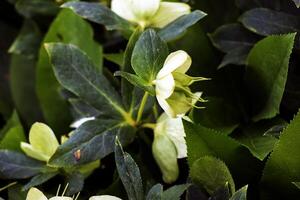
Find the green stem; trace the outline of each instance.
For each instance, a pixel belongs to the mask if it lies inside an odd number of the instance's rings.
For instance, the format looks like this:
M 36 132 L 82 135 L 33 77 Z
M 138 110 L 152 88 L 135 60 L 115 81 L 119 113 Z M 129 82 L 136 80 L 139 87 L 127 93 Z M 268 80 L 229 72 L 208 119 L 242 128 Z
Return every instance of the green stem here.
M 145 93 L 142 99 L 138 112 L 138 114 L 136 122 L 137 123 L 141 120 L 144 109 L 145 106 L 149 95 L 148 92 L 145 92 Z
M 152 129 L 154 130 L 156 126 L 156 124 L 152 123 L 146 123 L 142 125 L 143 128 L 147 128 Z
M 0 187 L 0 192 L 1 192 L 16 184 L 17 184 L 17 182 L 13 182 L 9 184 L 1 188 Z

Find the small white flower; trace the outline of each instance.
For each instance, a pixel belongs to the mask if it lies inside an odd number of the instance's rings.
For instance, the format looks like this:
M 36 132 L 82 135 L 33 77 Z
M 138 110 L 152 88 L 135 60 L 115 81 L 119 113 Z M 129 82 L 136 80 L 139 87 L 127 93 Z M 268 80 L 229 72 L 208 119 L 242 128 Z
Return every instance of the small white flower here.
M 90 199 L 88 200 L 123 200 L 119 198 L 114 196 L 106 195 L 102 195 L 100 196 L 96 196 L 90 197 Z
M 40 123 L 36 123 L 34 124 L 33 124 L 30 130 L 29 137 L 29 143 L 21 142 L 21 148 L 25 153 L 27 155 L 38 160 L 47 162 L 55 152 L 57 149 L 59 145 L 59 143 L 55 135 L 51 129 L 51 128 L 46 125 L 47 124 Z
M 26 199 L 27 200 L 48 200 L 48 199 L 41 191 L 36 188 L 31 188 L 28 193 Z M 70 197 L 56 196 L 49 199 L 50 200 L 74 200 Z
M 179 118 L 171 118 L 165 113 L 164 113 L 158 118 L 156 128 L 154 129 L 154 133 L 157 134 L 166 134 L 174 144 L 176 148 L 177 152 L 177 158 L 183 158 L 187 157 L 187 148 L 185 139 L 186 135 L 184 129 L 182 118 L 178 117 Z
M 178 18 L 191 12 L 191 9 L 189 5 L 185 3 L 171 2 L 161 2 L 161 0 L 112 0 L 111 7 L 112 11 L 113 11 L 120 16 L 125 19 L 131 22 L 138 24 L 143 27 L 148 26 L 159 28 L 162 28 Z
M 169 116 L 174 118 L 179 117 L 183 117 L 194 105 L 200 98 L 202 93 L 197 92 L 193 94 L 188 87 L 191 84 L 195 81 L 206 80 L 201 77 L 190 77 L 185 74 L 191 66 L 192 62 L 191 57 L 184 51 L 180 50 L 170 54 L 167 58 L 162 69 L 158 73 L 155 80 L 152 82 L 155 84 L 156 96 L 158 102 L 161 107 Z

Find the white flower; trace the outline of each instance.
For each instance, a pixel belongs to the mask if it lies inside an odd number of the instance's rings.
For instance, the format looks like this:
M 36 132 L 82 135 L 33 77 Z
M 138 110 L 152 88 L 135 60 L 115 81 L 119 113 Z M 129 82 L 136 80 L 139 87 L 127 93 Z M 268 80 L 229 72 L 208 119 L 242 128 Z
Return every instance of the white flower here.
M 25 154 L 38 160 L 47 162 L 55 152 L 57 149 L 59 145 L 59 143 L 55 135 L 51 129 L 51 128 L 46 125 L 47 124 L 40 123 L 36 123 L 34 124 L 33 124 L 30 130 L 29 137 L 29 143 L 21 142 L 21 148 L 25 153 Z
M 191 9 L 189 5 L 185 3 L 171 2 L 161 2 L 161 0 L 112 0 L 111 7 L 112 11 L 113 11 L 120 16 L 125 19 L 131 22 L 138 24 L 143 27 L 148 26 L 159 28 L 162 28 L 172 22 L 178 18 L 191 12 Z
M 164 113 L 158 118 L 156 128 L 154 129 L 154 133 L 157 134 L 163 134 L 167 135 L 174 144 L 176 148 L 177 152 L 177 158 L 183 158 L 187 157 L 187 148 L 185 139 L 186 135 L 184 129 L 182 118 L 178 117 L 179 118 L 171 118 L 165 113 Z
M 94 196 L 89 199 L 90 200 L 123 200 L 119 198 L 114 196 L 106 195 L 102 195 L 100 196 Z
M 192 84 L 193 82 L 207 79 L 200 77 L 190 77 L 185 74 L 191 66 L 192 62 L 191 57 L 184 51 L 180 50 L 170 54 L 167 58 L 162 69 L 158 73 L 155 80 L 152 82 L 155 84 L 156 96 L 158 102 L 161 107 L 169 116 L 174 118 L 179 117 L 183 117 L 194 105 L 198 101 L 199 101 L 202 93 L 197 92 L 197 93 L 192 94 L 188 86 Z
M 36 188 L 31 188 L 28 193 L 26 199 L 27 200 L 48 200 L 48 199 L 41 191 Z M 74 200 L 70 197 L 56 196 L 49 199 L 50 200 Z

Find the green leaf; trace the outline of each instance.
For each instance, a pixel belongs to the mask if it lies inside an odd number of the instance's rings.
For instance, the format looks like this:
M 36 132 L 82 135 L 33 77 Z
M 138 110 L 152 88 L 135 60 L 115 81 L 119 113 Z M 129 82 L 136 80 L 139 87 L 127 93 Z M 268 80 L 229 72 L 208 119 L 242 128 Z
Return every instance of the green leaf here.
M 219 188 L 224 187 L 228 182 L 229 184 L 231 194 L 235 192 L 235 185 L 232 177 L 229 170 L 226 165 L 225 163 L 220 160 L 213 157 L 206 156 L 200 158 L 194 162 L 191 168 L 190 173 L 191 178 L 193 182 L 205 188 L 207 192 L 211 195 Z
M 22 15 L 27 18 L 30 18 L 39 15 L 55 15 L 58 11 L 59 10 L 58 5 L 54 2 L 56 1 L 48 0 L 18 0 L 16 4 L 15 5 L 17 11 Z
M 214 33 L 210 34 L 209 35 L 210 38 L 214 46 L 220 50 L 226 53 L 232 52 L 234 49 L 238 49 L 243 47 L 247 48 L 251 48 L 258 40 L 260 38 L 256 35 L 250 32 L 239 24 L 234 23 L 236 24 L 232 24 L 224 25 L 218 28 Z
M 163 187 L 161 184 L 157 184 L 153 186 L 149 191 L 147 195 L 146 200 L 160 200 L 162 199 Z
M 300 153 L 299 149 L 300 143 L 300 134 L 299 136 L 300 128 L 300 115 L 299 112 L 293 120 L 282 133 L 278 142 L 275 146 L 273 152 L 266 163 L 262 178 L 262 181 L 265 187 L 272 188 L 273 193 L 275 192 L 276 194 L 281 193 L 289 194 L 289 197 L 297 196 L 298 197 L 300 193 L 292 184 L 293 180 L 294 181 L 300 180 L 300 173 L 299 175 L 300 167 Z
M 157 74 L 162 67 L 168 55 L 168 47 L 166 43 L 159 37 L 153 29 L 148 29 L 141 35 L 134 48 L 131 61 L 133 69 L 138 76 L 143 79 L 150 84 L 155 80 Z
M 250 150 L 250 151 L 253 155 L 254 156 L 260 160 L 263 161 L 273 149 L 274 146 L 278 140 L 278 139 L 274 137 L 269 135 L 265 135 L 265 132 L 275 125 L 281 124 L 285 124 L 285 122 L 278 118 L 274 118 L 276 119 L 262 121 L 252 124 L 241 131 L 243 132 L 234 138 L 237 140 L 243 145 Z
M 41 34 L 38 27 L 33 21 L 29 20 L 25 20 L 23 24 L 22 28 L 17 38 L 12 45 L 8 51 L 13 54 L 11 55 L 10 70 L 10 86 L 13 99 L 16 109 L 20 116 L 20 118 L 24 120 L 27 126 L 31 126 L 31 124 L 37 121 L 42 119 L 42 115 L 37 96 L 35 89 L 36 81 L 35 75 L 38 51 L 40 47 L 41 38 Z
M 39 53 L 39 59 L 37 67 L 37 83 L 36 88 L 37 92 L 45 119 L 48 125 L 53 128 L 54 132 L 64 132 L 68 131 L 66 124 L 71 124 L 71 117 L 67 102 L 60 94 L 61 87 L 55 78 L 49 58 L 44 46 L 42 46 Z M 93 31 L 90 25 L 71 11 L 66 9 L 61 11 L 51 25 L 48 32 L 45 37 L 43 43 L 54 42 L 70 43 L 76 45 L 90 57 L 97 68 L 102 69 L 102 48 L 93 39 Z
M 118 137 L 116 137 L 115 142 L 115 160 L 119 176 L 126 190 L 128 197 L 129 200 L 137 200 L 144 199 L 144 195 L 142 181 L 140 171 L 137 165 L 133 159 L 128 153 L 123 151 L 122 146 Z
M 174 40 L 175 39 L 180 36 L 190 27 L 195 24 L 200 20 L 206 16 L 207 14 L 199 10 L 196 10 L 191 13 L 183 16 L 182 16 L 171 23 L 169 24 L 158 32 L 159 36 L 166 41 Z
M 24 191 L 22 191 L 22 185 L 18 184 L 13 186 L 9 188 L 8 189 L 8 199 L 15 200 L 22 200 L 26 199 L 27 194 L 27 190 L 26 192 Z
M 161 199 L 164 200 L 180 200 L 180 198 L 187 189 L 189 188 L 190 184 L 184 184 L 180 185 L 176 185 L 170 188 L 163 192 L 162 197 Z
M 46 48 L 53 66 L 55 74 L 59 82 L 67 89 L 75 94 L 88 103 L 109 116 L 110 118 L 121 119 L 122 117 L 127 118 L 128 116 L 123 107 L 120 96 L 110 84 L 108 81 L 94 65 L 87 55 L 77 47 L 73 45 L 68 45 L 60 43 L 53 43 L 51 44 L 46 44 Z
M 133 140 L 134 132 L 131 127 L 124 126 L 124 125 L 117 121 L 105 120 L 93 120 L 85 123 L 77 129 L 74 132 L 70 138 L 66 142 L 59 146 L 58 150 L 56 152 L 52 157 L 49 162 L 52 165 L 63 167 L 72 167 L 73 165 L 77 165 L 89 163 L 93 161 L 101 159 L 108 155 L 114 151 L 114 140 L 117 134 L 118 135 L 123 145 L 129 144 Z
M 247 59 L 246 78 L 246 82 L 248 89 L 249 96 L 252 101 L 253 119 L 254 121 L 258 121 L 262 119 L 269 119 L 275 117 L 279 113 L 279 109 L 286 83 L 289 63 L 290 56 L 293 48 L 295 36 L 297 34 L 285 34 L 287 35 L 274 36 L 270 36 L 257 43 L 251 51 Z
M 66 181 L 70 184 L 69 185 L 66 192 L 66 196 L 71 196 L 76 194 L 83 190 L 84 182 L 84 176 L 80 172 L 76 171 L 69 175 L 68 176 Z
M 105 59 L 118 65 L 121 67 L 122 67 L 124 58 L 124 53 L 122 52 L 123 53 L 119 53 L 105 54 L 103 55 Z
M 40 47 L 41 38 L 41 34 L 39 29 L 37 25 L 34 21 L 29 20 L 25 20 L 23 24 L 22 28 L 19 34 L 9 49 L 9 53 L 26 56 L 28 59 L 36 58 L 38 51 Z
M 247 57 L 251 49 L 252 48 L 246 47 L 242 47 L 240 48 L 236 48 L 229 52 L 224 56 L 222 61 L 218 67 L 218 69 L 220 69 L 226 66 L 231 64 L 238 65 L 245 65 L 246 63 Z
M 282 34 L 294 32 L 299 32 L 300 30 L 299 20 L 300 18 L 283 12 L 275 11 L 270 9 L 264 8 L 257 8 L 246 12 L 241 16 L 239 20 L 246 28 L 255 33 L 265 36 L 277 34 Z
M 28 157 L 23 154 L 11 151 L 5 150 L 0 150 L 0 177 L 7 179 L 23 179 L 28 178 L 34 176 L 38 174 L 43 170 L 45 170 L 45 164 L 42 162 L 37 161 L 32 159 Z
M 18 151 L 21 151 L 20 146 L 20 144 L 21 142 L 26 140 L 23 128 L 21 124 L 18 116 L 16 112 L 13 112 L 13 113 L 10 119 L 0 133 L 0 149 L 6 149 Z
M 145 91 L 150 93 L 151 95 L 155 96 L 155 91 L 153 86 L 148 83 L 143 79 L 136 75 L 125 72 L 119 71 L 118 71 L 113 75 L 118 76 L 122 76 L 120 77 L 124 78 L 132 84 L 144 90 Z
M 42 173 L 35 176 L 21 189 L 24 191 L 25 191 L 31 188 L 32 187 L 34 187 L 42 184 L 46 182 L 57 175 L 59 173 L 57 172 L 50 172 L 46 173 Z
M 119 30 L 125 32 L 125 34 L 129 35 L 132 31 L 133 30 L 133 26 L 127 21 L 116 14 L 107 7 L 99 3 L 79 2 L 69 2 L 62 5 L 63 8 L 70 8 L 74 12 L 83 18 L 91 21 L 97 23 L 104 25 L 108 30 Z
M 247 193 L 248 185 L 247 185 L 243 187 L 234 193 L 230 199 L 231 200 L 247 200 Z
M 298 9 L 300 6 L 300 0 L 293 0 L 293 1 L 297 7 Z

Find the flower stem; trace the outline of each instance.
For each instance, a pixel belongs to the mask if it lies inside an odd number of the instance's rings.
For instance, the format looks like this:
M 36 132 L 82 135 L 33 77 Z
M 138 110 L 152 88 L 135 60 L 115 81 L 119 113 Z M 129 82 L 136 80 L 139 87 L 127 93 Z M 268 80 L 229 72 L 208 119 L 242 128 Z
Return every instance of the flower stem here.
M 145 93 L 142 99 L 138 112 L 138 114 L 136 122 L 137 123 L 141 120 L 144 109 L 145 106 L 149 95 L 148 92 L 145 92 Z

